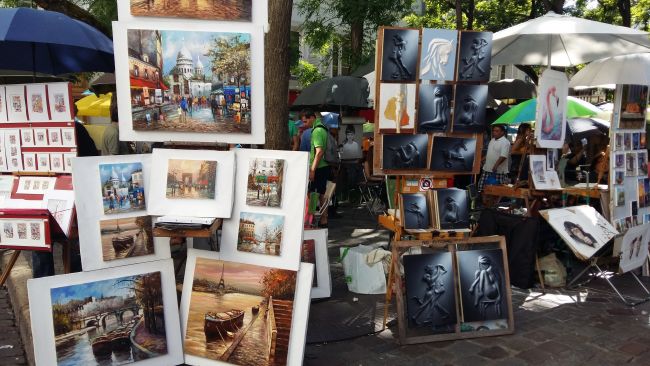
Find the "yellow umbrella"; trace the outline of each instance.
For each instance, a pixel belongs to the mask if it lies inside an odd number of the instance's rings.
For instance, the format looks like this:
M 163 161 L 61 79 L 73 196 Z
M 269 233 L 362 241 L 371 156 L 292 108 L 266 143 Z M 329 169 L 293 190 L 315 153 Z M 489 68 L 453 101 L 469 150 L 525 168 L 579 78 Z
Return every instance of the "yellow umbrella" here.
M 98 98 L 94 93 L 81 99 L 75 103 L 77 107 L 78 111 L 77 116 L 87 116 L 110 117 L 110 106 L 112 95 L 112 93 L 105 94 L 101 94 Z

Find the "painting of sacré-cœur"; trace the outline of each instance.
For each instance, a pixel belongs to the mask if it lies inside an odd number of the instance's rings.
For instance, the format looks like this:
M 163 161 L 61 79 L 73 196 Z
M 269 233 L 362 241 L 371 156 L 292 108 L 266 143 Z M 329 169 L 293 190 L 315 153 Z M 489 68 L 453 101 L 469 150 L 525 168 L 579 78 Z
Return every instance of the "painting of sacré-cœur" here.
M 250 365 L 265 366 L 286 364 L 297 272 L 292 271 L 197 257 L 194 272 L 184 344 L 184 351 L 188 354 L 238 365 Z M 275 344 L 269 344 L 271 324 L 275 324 L 277 331 Z
M 127 29 L 129 55 L 128 63 L 133 130 L 146 131 L 251 134 L 251 128 L 251 37 L 250 33 L 198 32 L 145 29 Z

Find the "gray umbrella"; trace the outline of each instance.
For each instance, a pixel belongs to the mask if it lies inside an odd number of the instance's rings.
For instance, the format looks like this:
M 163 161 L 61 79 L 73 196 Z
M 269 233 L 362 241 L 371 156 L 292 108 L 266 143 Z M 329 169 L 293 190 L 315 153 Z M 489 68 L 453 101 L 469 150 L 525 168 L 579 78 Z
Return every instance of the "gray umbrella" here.
M 536 97 L 536 87 L 533 83 L 518 79 L 502 79 L 504 80 L 493 81 L 488 83 L 488 90 L 493 97 L 497 99 L 531 99 Z
M 321 110 L 332 110 L 337 111 L 341 109 L 364 109 L 368 108 L 368 97 L 369 91 L 368 86 L 368 82 L 365 78 L 348 76 L 339 76 L 326 79 L 314 83 L 305 88 L 294 102 L 292 106 L 293 109 L 308 107 L 312 107 Z

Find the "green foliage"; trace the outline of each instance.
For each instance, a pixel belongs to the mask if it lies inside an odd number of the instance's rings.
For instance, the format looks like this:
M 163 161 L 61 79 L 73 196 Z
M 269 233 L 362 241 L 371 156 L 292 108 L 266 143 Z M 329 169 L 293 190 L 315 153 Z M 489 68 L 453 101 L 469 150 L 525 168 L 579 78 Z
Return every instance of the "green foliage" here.
M 304 60 L 299 60 L 297 65 L 291 69 L 291 75 L 297 77 L 299 83 L 303 88 L 317 81 L 324 79 L 325 77 L 318 69 L 316 66 Z
M 227 38 L 215 37 L 212 41 L 212 46 L 209 51 L 207 56 L 210 57 L 213 67 L 218 70 L 223 70 L 235 78 L 238 85 L 243 78 L 250 79 L 250 43 L 242 41 L 240 36 Z
M 72 329 L 72 321 L 70 316 L 63 305 L 53 304 L 52 308 L 54 329 L 56 335 L 64 334 L 70 332 Z

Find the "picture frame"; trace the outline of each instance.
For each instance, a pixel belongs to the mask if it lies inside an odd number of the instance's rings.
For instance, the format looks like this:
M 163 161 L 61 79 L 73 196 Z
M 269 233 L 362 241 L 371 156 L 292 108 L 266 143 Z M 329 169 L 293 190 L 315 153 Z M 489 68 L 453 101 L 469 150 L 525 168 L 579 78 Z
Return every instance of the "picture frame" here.
M 305 344 L 306 331 L 310 300 L 309 296 L 314 268 L 313 264 L 307 263 L 302 263 L 297 273 L 290 331 L 286 365 L 298 366 L 302 364 Z M 194 249 L 188 249 L 184 283 L 180 306 L 181 322 L 181 332 L 183 339 L 187 339 L 190 320 L 190 313 L 192 305 L 192 295 L 195 279 L 197 264 L 221 261 L 222 265 L 228 264 L 249 266 L 251 265 L 227 261 L 221 258 L 221 253 Z M 185 347 L 185 362 L 199 366 L 225 365 L 230 364 L 222 361 L 192 354 L 188 347 Z M 263 265 L 253 265 L 258 267 L 275 268 Z M 223 282 L 229 282 L 226 275 Z M 244 310 L 247 315 L 249 310 Z
M 470 209 L 468 191 L 456 188 L 442 188 L 433 190 L 435 206 L 435 220 L 437 229 L 459 231 L 469 231 L 470 227 Z
M 416 84 L 411 84 L 381 83 L 379 89 L 380 94 L 379 99 L 379 120 L 378 127 L 381 132 L 390 133 L 390 132 L 399 133 L 410 133 L 415 129 L 416 113 L 416 100 L 418 96 L 416 93 Z
M 1 129 L 0 132 L 0 172 L 5 172 L 9 171 L 8 163 L 6 153 L 7 153 L 7 149 L 5 146 L 5 134 Z
M 59 122 L 68 121 L 74 121 L 73 110 L 71 106 L 70 88 L 71 88 L 70 84 L 66 82 L 59 82 L 55 83 L 47 83 L 48 100 L 50 115 L 50 120 Z
M 63 173 L 65 172 L 65 168 L 64 163 L 63 154 L 57 153 L 52 153 L 54 154 L 50 154 L 51 170 L 52 172 Z
M 21 146 L 24 147 L 31 147 L 35 146 L 34 136 L 33 131 L 31 128 L 21 128 L 20 130 L 21 142 Z
M 454 86 L 445 84 L 433 84 L 423 83 L 419 85 L 418 98 L 418 109 L 417 113 L 418 121 L 417 129 L 418 133 L 439 132 L 445 132 L 449 130 L 452 124 L 451 109 L 451 104 L 454 99 Z
M 233 202 L 228 207 L 232 207 L 231 216 L 223 222 L 222 231 L 221 251 L 223 260 L 259 265 L 266 265 L 282 269 L 297 270 L 300 262 L 300 249 L 303 234 L 302 225 L 291 224 L 303 221 L 305 210 L 304 198 L 307 194 L 308 178 L 308 154 L 301 152 L 271 150 L 237 149 L 233 151 L 236 166 L 234 182 L 229 185 L 235 189 Z M 283 190 L 281 207 L 261 206 L 252 206 L 247 203 L 248 179 L 250 163 L 254 159 L 275 159 L 284 160 L 284 176 L 281 189 Z M 242 223 L 242 213 L 258 215 L 265 215 L 282 216 L 283 221 L 281 235 L 279 255 L 263 254 L 239 250 L 238 245 Z
M 36 154 L 34 153 L 23 153 L 23 170 L 33 172 L 37 171 L 37 163 Z
M 43 201 L 46 202 L 47 208 L 53 218 L 65 236 L 68 237 L 70 233 L 72 218 L 75 211 L 74 190 L 57 190 L 55 189 L 44 193 Z
M 73 147 L 77 146 L 76 141 L 76 136 L 74 127 L 65 127 L 61 129 L 62 145 L 65 147 Z
M 418 63 L 420 56 L 420 50 L 419 46 L 420 36 L 420 29 L 391 27 L 381 27 L 379 30 L 379 36 L 378 41 L 381 46 L 381 69 L 379 81 L 384 82 L 415 82 L 418 76 Z
M 67 172 L 72 172 L 72 160 L 78 155 L 75 153 L 64 153 L 63 155 L 64 167 L 64 171 Z
M 486 125 L 485 112 L 488 99 L 488 87 L 486 84 L 478 85 L 472 85 L 458 84 L 455 89 L 454 109 L 453 124 L 452 128 L 453 132 L 467 133 L 478 132 L 483 133 L 486 129 Z
M 49 122 L 48 104 L 46 90 L 46 84 L 38 83 L 30 83 L 26 85 L 26 90 L 27 100 L 26 98 L 28 117 L 30 122 Z
M 37 171 L 40 172 L 49 172 L 50 170 L 50 155 L 47 153 L 38 153 L 36 154 L 37 166 Z
M 438 82 L 455 81 L 456 58 L 458 45 L 458 30 L 422 28 L 422 48 L 420 58 L 419 80 L 434 80 Z
M 329 298 L 331 295 L 332 287 L 329 260 L 327 248 L 328 233 L 328 229 L 304 229 L 301 263 L 310 263 L 314 265 L 314 271 L 310 297 L 313 299 Z M 313 241 L 313 246 L 304 245 L 310 241 Z M 313 255 L 311 255 L 311 248 L 313 248 Z M 306 250 L 310 254 L 305 254 Z
M 259 25 L 236 22 L 230 22 L 223 24 L 211 22 L 167 21 L 156 22 L 135 20 L 131 22 L 113 22 L 113 35 L 116 60 L 124 60 L 116 63 L 115 73 L 118 101 L 129 101 L 127 106 L 119 109 L 120 139 L 130 141 L 170 141 L 209 142 L 252 144 L 264 144 L 265 129 L 264 124 L 264 66 L 263 28 Z M 250 57 L 249 68 L 250 92 L 246 92 L 245 99 L 250 101 L 249 94 L 253 99 L 249 109 L 242 114 L 240 109 L 241 105 L 237 100 L 240 94 L 233 95 L 234 104 L 229 102 L 226 112 L 229 123 L 213 124 L 206 132 L 205 124 L 199 130 L 196 123 L 186 127 L 177 123 L 181 117 L 187 118 L 186 114 L 179 115 L 180 104 L 171 103 L 172 94 L 164 94 L 162 88 L 152 88 L 153 96 L 143 92 L 140 100 L 136 99 L 135 103 L 144 103 L 145 98 L 166 106 L 166 111 L 162 114 L 165 119 L 156 121 L 155 111 L 149 112 L 144 108 L 132 108 L 131 75 L 135 75 L 135 71 L 130 71 L 129 63 L 133 61 L 135 66 L 136 60 L 130 60 L 127 47 L 129 30 L 138 30 L 173 35 L 164 39 L 160 37 L 162 44 L 167 39 L 171 42 L 175 42 L 174 35 L 181 32 L 189 37 L 206 37 L 218 34 L 240 34 L 250 39 Z M 197 111 L 197 118 L 209 118 L 204 115 L 211 113 L 211 108 Z M 190 57 L 189 62 L 194 63 L 197 56 L 188 51 Z M 166 76 L 154 66 L 150 72 Z M 135 84 L 139 79 L 139 72 L 133 78 Z M 182 89 L 178 89 L 179 97 Z
M 53 295 L 57 296 L 57 301 L 62 304 L 65 299 L 73 298 L 73 296 L 63 297 L 61 288 L 73 288 L 78 290 L 72 293 L 83 293 L 84 290 L 93 296 L 96 287 L 112 281 L 123 280 L 140 279 L 144 276 L 154 276 L 157 281 L 149 281 L 157 287 L 160 283 L 160 296 L 158 301 L 162 301 L 162 315 L 164 319 L 164 335 L 167 353 L 154 357 L 134 362 L 135 365 L 151 366 L 165 364 L 175 365 L 183 363 L 182 341 L 178 324 L 180 324 L 175 285 L 174 271 L 172 259 L 162 261 L 145 263 L 120 267 L 119 273 L 112 269 L 108 269 L 32 279 L 28 280 L 27 285 L 34 344 L 36 364 L 46 366 L 57 366 L 57 358 L 53 320 Z
M 22 151 L 20 143 L 20 129 L 4 129 L 5 154 L 7 161 L 7 170 L 13 172 L 18 171 L 22 171 L 23 169 L 22 161 L 21 157 Z
M 7 122 L 19 123 L 28 121 L 27 114 L 27 107 L 25 97 L 25 84 L 13 84 L 11 85 L 5 85 L 6 96 L 7 102 L 7 115 L 8 117 Z
M 351 162 L 363 158 L 362 144 L 364 140 L 363 131 L 363 124 L 342 123 L 340 129 L 338 142 L 339 144 L 341 160 Z
M 22 176 L 18 178 L 18 183 L 16 189 L 16 194 L 36 194 L 40 195 L 44 194 L 49 191 L 54 189 L 57 178 L 55 177 L 50 177 Z
M 48 215 L 46 210 L 36 209 L 2 209 L 0 212 L 3 216 L 0 219 L 0 248 L 5 249 L 11 249 L 41 251 L 51 251 L 50 223 L 48 219 Z
M 177 6 L 171 9 L 165 9 L 164 5 L 139 1 L 130 0 L 130 13 L 135 17 L 149 17 L 172 18 L 192 18 L 216 21 L 236 21 L 249 22 L 252 20 L 253 6 L 253 0 L 247 0 L 236 3 L 226 3 L 212 4 L 208 3 L 208 5 L 200 11 L 189 6 L 189 3 L 185 6 Z M 223 9 L 229 6 L 233 7 L 229 9 Z M 238 19 L 236 13 L 240 16 Z
M 7 116 L 8 107 L 5 90 L 5 86 L 4 85 L 0 85 L 0 123 L 7 122 L 8 120 L 8 114 Z
M 455 134 L 452 136 L 433 136 L 430 169 L 435 172 L 439 172 L 457 174 L 477 174 L 480 168 L 482 141 L 476 134 Z
M 648 87 L 641 85 L 621 85 L 620 90 L 620 100 L 621 100 L 619 113 L 618 114 L 618 129 L 643 129 L 645 124 L 647 103 Z
M 459 39 L 458 64 L 456 81 L 462 81 L 488 82 L 490 73 L 492 42 L 493 32 L 461 31 Z
M 47 129 L 45 128 L 35 128 L 33 129 L 34 137 L 34 146 L 39 147 L 46 147 L 50 144 L 48 142 Z
M 62 141 L 61 129 L 59 128 L 47 128 L 49 146 L 62 146 L 63 142 Z
M 413 135 L 407 134 L 386 134 L 382 136 L 382 153 L 381 166 L 384 171 L 390 170 L 399 171 L 405 170 L 416 171 L 426 170 L 428 166 L 429 146 L 429 136 L 426 134 L 417 134 Z
M 632 227 L 625 233 L 622 239 L 620 250 L 617 254 L 620 259 L 619 266 L 619 273 L 626 273 L 642 266 L 647 261 L 648 253 L 648 244 L 650 232 L 650 225 L 645 223 L 642 225 Z
M 432 214 L 434 213 L 435 207 L 429 192 L 423 193 L 399 193 L 400 211 L 400 218 L 401 224 L 406 232 L 424 232 L 433 230 L 436 226 L 436 224 Z
M 618 207 L 625 206 L 625 191 L 624 187 L 615 187 L 615 206 Z
M 539 83 L 536 110 L 536 123 L 535 136 L 539 147 L 560 149 L 564 143 L 566 131 L 567 101 L 568 91 L 568 80 L 564 72 L 547 69 L 541 75 Z

